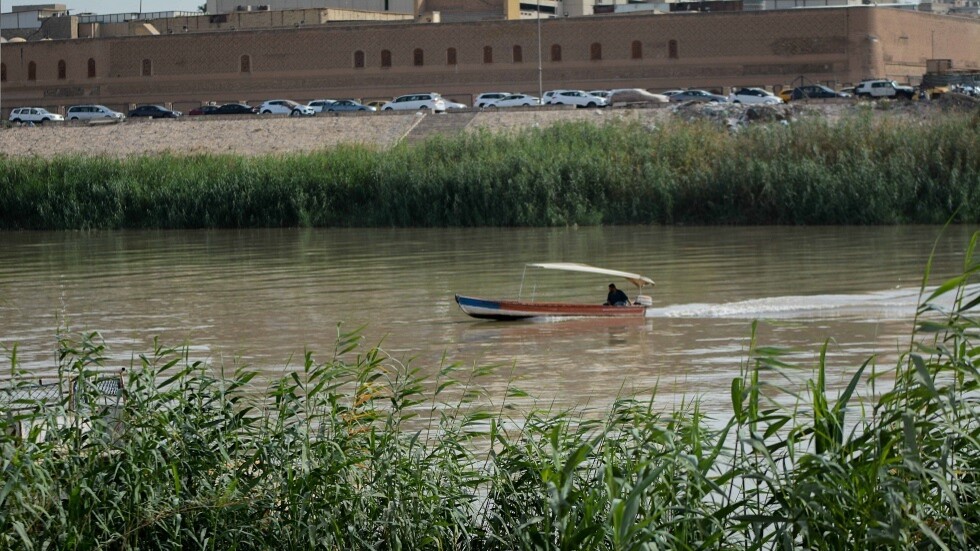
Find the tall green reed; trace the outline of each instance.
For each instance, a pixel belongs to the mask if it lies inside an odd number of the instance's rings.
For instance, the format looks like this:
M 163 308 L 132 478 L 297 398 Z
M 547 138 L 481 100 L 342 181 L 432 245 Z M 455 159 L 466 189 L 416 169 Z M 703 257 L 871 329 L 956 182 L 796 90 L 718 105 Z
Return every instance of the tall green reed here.
M 953 215 L 958 223 L 980 221 L 980 124 L 960 114 L 951 114 L 913 123 L 857 117 L 833 124 L 808 119 L 791 125 L 756 125 L 734 134 L 712 123 L 674 121 L 650 128 L 637 123 L 567 124 L 506 135 L 479 133 L 433 138 L 419 145 L 400 145 L 384 152 L 354 145 L 315 153 L 248 158 L 225 155 L 153 156 L 122 159 L 77 157 L 52 159 L 0 158 L 0 229 L 321 227 L 546 226 L 613 224 L 854 224 L 943 223 Z

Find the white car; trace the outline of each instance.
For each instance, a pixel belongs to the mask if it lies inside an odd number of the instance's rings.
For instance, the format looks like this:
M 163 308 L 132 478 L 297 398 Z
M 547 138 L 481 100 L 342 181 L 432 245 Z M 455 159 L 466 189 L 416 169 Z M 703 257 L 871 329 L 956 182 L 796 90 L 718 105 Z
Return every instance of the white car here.
M 477 96 L 474 102 L 474 107 L 479 108 L 489 107 L 491 103 L 498 101 L 513 94 L 506 92 L 491 92 L 489 93 L 483 93 Z
M 500 99 L 494 100 L 486 106 L 492 108 L 523 107 L 541 105 L 541 100 L 534 96 L 526 94 L 512 94 Z
M 126 118 L 124 114 L 120 112 L 114 111 L 102 105 L 77 105 L 69 107 L 66 113 L 65 118 L 70 121 L 81 120 L 104 119 L 113 119 L 121 121 Z
M 915 91 L 913 87 L 898 84 L 893 80 L 879 79 L 863 81 L 855 88 L 855 95 L 860 98 L 902 98 L 910 100 L 915 96 Z
M 51 113 L 44 108 L 32 107 L 14 108 L 10 114 L 9 121 L 12 123 L 32 123 L 43 124 L 46 122 L 61 122 L 65 120 L 63 116 L 59 114 Z
M 597 97 L 603 98 L 609 101 L 612 94 L 611 91 L 605 90 L 594 90 L 586 92 Z
M 541 99 L 542 103 L 546 105 L 551 103 L 552 98 L 557 94 L 567 90 L 558 89 L 556 90 L 552 90 L 544 92 Z
M 446 105 L 446 110 L 456 110 L 469 109 L 469 106 L 449 99 L 443 98 Z
M 313 108 L 307 105 L 303 105 L 291 100 L 269 100 L 260 105 L 258 112 L 261 114 L 287 114 L 291 116 L 313 116 L 316 112 Z
M 444 112 L 447 108 L 447 102 L 437 93 L 420 93 L 416 94 L 409 94 L 397 97 L 391 101 L 384 104 L 381 109 L 382 111 L 403 110 L 431 110 L 434 112 Z
M 577 107 L 585 107 L 590 108 L 607 106 L 609 102 L 604 98 L 594 96 L 586 92 L 579 90 L 563 90 L 555 92 L 547 101 L 547 104 L 554 105 L 573 105 Z
M 320 99 L 316 100 L 312 100 L 306 104 L 317 112 L 323 112 L 327 110 L 327 108 L 335 102 L 335 100 L 327 99 Z
M 782 99 L 765 90 L 758 88 L 739 88 L 732 91 L 729 96 L 729 100 L 734 103 L 752 105 L 775 105 L 784 103 Z

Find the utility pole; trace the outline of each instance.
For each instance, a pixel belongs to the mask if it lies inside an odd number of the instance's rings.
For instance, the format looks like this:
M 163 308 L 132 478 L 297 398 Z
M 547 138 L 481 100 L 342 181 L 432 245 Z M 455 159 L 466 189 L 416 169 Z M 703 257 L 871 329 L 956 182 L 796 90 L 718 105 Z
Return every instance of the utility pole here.
M 542 55 L 541 24 L 540 9 L 541 7 L 540 0 L 537 0 L 537 28 L 538 50 L 538 70 L 539 98 L 539 102 L 543 102 L 543 78 Z

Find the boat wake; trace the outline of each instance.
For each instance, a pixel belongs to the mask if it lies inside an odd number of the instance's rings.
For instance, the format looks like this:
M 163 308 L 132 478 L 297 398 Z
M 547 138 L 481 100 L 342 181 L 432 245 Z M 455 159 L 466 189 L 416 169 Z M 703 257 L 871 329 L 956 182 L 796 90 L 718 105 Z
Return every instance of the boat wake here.
M 779 319 L 841 317 L 851 317 L 880 320 L 891 319 L 907 319 L 914 314 L 920 299 L 918 288 L 905 288 L 862 294 L 821 295 L 769 297 L 717 304 L 697 303 L 674 305 L 658 308 L 649 308 L 646 312 L 646 318 L 704 318 L 755 319 L 762 318 Z M 973 295 L 979 290 L 979 286 L 971 286 Z

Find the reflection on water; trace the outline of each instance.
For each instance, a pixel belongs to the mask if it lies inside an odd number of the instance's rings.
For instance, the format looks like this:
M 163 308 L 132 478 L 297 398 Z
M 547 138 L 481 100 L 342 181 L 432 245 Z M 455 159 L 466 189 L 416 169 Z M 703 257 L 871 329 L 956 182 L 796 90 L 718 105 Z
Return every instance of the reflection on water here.
M 868 355 L 879 354 L 879 366 L 890 367 L 908 338 L 924 267 L 940 229 L 935 227 L 840 228 L 697 228 L 617 227 L 554 229 L 358 229 L 0 234 L 0 342 L 9 349 L 16 343 L 21 366 L 44 376 L 52 372 L 58 328 L 102 332 L 115 362 L 127 364 L 132 354 L 150 350 L 154 336 L 167 345 L 193 344 L 192 356 L 227 365 L 247 364 L 273 376 L 295 366 L 308 348 L 324 359 L 331 356 L 339 322 L 347 328 L 364 326 L 368 344 L 381 342 L 388 353 L 433 369 L 444 354 L 452 361 L 510 366 L 499 373 L 540 397 L 568 404 L 605 403 L 621 392 L 647 392 L 656 385 L 664 401 L 704 394 L 707 408 L 722 409 L 749 342 L 752 320 L 760 319 L 759 342 L 791 349 L 790 358 L 813 367 L 820 344 L 830 339 L 831 381 L 840 386 Z M 463 315 L 452 300 L 455 292 L 488 297 L 516 297 L 525 262 L 576 261 L 640 273 L 655 279 L 654 306 L 646 319 L 500 323 L 474 320 Z M 573 299 L 602 303 L 608 281 L 583 274 L 539 274 L 523 288 L 539 299 Z M 955 227 L 939 241 L 932 282 L 957 274 L 972 228 Z M 7 357 L 0 370 L 10 371 Z

